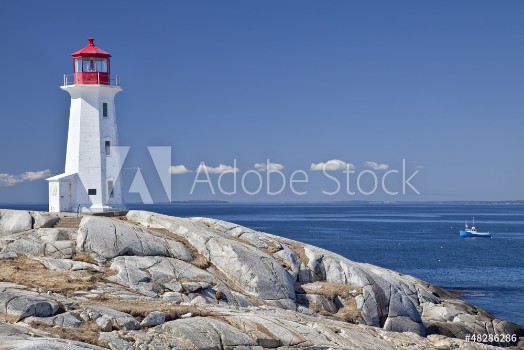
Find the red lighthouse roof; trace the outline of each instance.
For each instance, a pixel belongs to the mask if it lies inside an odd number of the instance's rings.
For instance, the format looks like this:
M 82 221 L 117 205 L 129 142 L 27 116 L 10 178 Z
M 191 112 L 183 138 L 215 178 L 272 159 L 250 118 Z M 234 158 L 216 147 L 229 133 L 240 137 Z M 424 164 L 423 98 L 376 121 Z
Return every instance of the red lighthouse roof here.
M 81 57 L 88 57 L 107 58 L 112 56 L 107 52 L 99 48 L 94 45 L 94 38 L 90 37 L 88 40 L 88 45 L 81 49 L 71 54 L 74 58 Z

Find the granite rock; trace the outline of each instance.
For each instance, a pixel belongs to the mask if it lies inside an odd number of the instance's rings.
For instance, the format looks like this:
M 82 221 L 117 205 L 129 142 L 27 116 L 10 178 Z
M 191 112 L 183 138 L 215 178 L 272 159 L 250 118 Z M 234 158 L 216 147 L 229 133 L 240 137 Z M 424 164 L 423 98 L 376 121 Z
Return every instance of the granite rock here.
M 134 330 L 140 328 L 139 324 L 134 317 L 129 314 L 120 311 L 114 310 L 108 307 L 102 306 L 90 306 L 85 310 L 91 315 L 89 316 L 97 322 L 99 318 L 103 318 L 111 320 L 114 326 L 122 329 L 129 330 Z
M 59 218 L 58 214 L 54 213 L 44 212 L 30 212 L 31 217 L 32 216 L 34 224 L 33 223 L 33 227 L 34 229 L 45 228 L 52 228 L 57 222 Z
M 192 259 L 191 253 L 181 244 L 176 244 L 179 242 L 169 242 L 159 234 L 155 234 L 143 228 L 123 222 L 102 217 L 84 217 L 81 222 L 79 231 L 77 237 L 76 245 L 77 251 L 87 252 L 95 257 L 103 260 L 125 255 L 148 256 L 169 256 L 188 261 Z
M 8 315 L 17 317 L 21 319 L 31 316 L 46 317 L 54 315 L 58 310 L 59 306 L 57 302 L 53 300 L 31 293 L 19 294 L 15 294 L 11 292 L 0 292 L 0 313 L 4 313 Z
M 81 326 L 83 322 L 71 312 L 66 312 L 64 313 L 49 317 L 29 317 L 24 320 L 26 323 L 30 324 L 34 322 L 46 324 L 50 326 L 56 326 L 63 327 L 76 328 Z
M 166 318 L 166 314 L 163 312 L 158 311 L 154 311 L 154 312 L 149 313 L 140 324 L 143 327 L 150 327 L 159 325 L 164 323 Z
M 175 348 L 220 349 L 308 348 L 315 349 L 491 349 L 487 345 L 462 341 L 467 334 L 514 334 L 518 337 L 524 336 L 522 327 L 497 318 L 450 293 L 425 281 L 372 265 L 355 262 L 321 248 L 218 220 L 205 218 L 180 218 L 140 211 L 131 211 L 124 217 L 83 216 L 78 232 L 51 228 L 55 216 L 42 213 L 0 210 L 0 257 L 16 271 L 17 261 L 23 268 L 26 257 L 38 260 L 45 269 L 39 271 L 40 276 L 6 275 L 0 286 L 0 349 L 101 349 L 97 346 L 57 337 L 57 329 L 76 328 L 75 332 L 95 332 L 99 343 L 112 349 L 171 349 Z M 37 328 L 31 325 L 38 323 L 47 327 Z
M 4 209 L 0 209 L 0 236 L 31 230 L 33 227 L 33 219 L 29 212 L 25 211 L 8 210 Z

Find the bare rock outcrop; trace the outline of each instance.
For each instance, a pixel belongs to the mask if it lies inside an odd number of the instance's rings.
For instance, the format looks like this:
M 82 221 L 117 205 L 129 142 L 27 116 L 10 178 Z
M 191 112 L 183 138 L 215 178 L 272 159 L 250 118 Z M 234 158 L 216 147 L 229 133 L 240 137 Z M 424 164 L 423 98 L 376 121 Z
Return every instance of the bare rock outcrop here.
M 108 259 L 125 255 L 148 256 L 171 256 L 183 260 L 192 260 L 190 252 L 186 250 L 184 246 L 178 242 L 166 239 L 155 233 L 128 223 L 115 220 L 109 220 L 103 217 L 83 217 L 77 237 L 76 247 L 78 251 L 84 251 L 99 259 Z
M 47 317 L 55 314 L 58 310 L 59 304 L 55 301 L 41 296 L 35 293 L 25 292 L 26 293 L 1 292 L 0 295 L 0 312 L 21 319 L 31 316 Z
M 9 210 L 5 210 L 1 209 L 0 212 L 0 236 L 7 235 L 14 233 L 26 231 L 32 229 L 33 225 L 33 219 L 29 212 L 23 211 Z
M 179 218 L 141 211 L 131 211 L 124 217 L 83 216 L 78 229 L 53 228 L 59 217 L 49 213 L 0 210 L 0 333 L 0 349 L 119 349 L 142 348 L 167 349 L 270 349 L 274 348 L 371 349 L 490 349 L 488 345 L 463 341 L 468 334 L 511 334 L 516 336 L 509 342 L 501 345 L 517 344 L 524 331 L 520 326 L 497 318 L 430 283 L 383 268 L 353 261 L 323 249 L 219 220 L 204 218 Z

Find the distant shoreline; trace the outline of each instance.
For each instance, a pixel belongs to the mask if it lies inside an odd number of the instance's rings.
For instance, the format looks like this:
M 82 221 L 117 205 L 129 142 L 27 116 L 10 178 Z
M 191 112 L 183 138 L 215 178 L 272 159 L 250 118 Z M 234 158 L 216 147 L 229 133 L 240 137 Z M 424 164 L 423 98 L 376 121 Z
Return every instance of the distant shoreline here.
M 126 203 L 127 206 L 142 206 L 140 207 L 157 206 L 182 205 L 184 204 L 221 205 L 225 204 L 230 205 L 294 205 L 298 206 L 321 205 L 335 206 L 352 205 L 399 205 L 397 206 L 406 205 L 524 205 L 524 200 L 490 201 L 463 201 L 459 200 L 449 201 L 365 201 L 361 200 L 345 201 L 317 202 L 313 201 L 309 202 L 283 201 L 282 202 L 272 201 L 249 202 L 245 202 L 202 200 L 191 200 L 189 201 L 181 201 L 163 202 L 151 204 L 135 203 Z M 20 203 L 0 203 L 0 207 L 39 206 L 48 206 L 47 202 L 24 202 Z

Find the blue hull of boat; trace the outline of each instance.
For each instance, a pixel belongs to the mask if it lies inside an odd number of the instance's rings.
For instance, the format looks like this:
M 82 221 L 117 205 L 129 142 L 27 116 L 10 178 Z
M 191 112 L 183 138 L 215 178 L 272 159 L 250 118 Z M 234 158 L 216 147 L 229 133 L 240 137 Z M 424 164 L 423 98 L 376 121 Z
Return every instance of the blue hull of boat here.
M 460 230 L 460 237 L 472 237 L 487 238 L 491 238 L 491 235 L 489 234 L 474 234 L 470 232 Z

